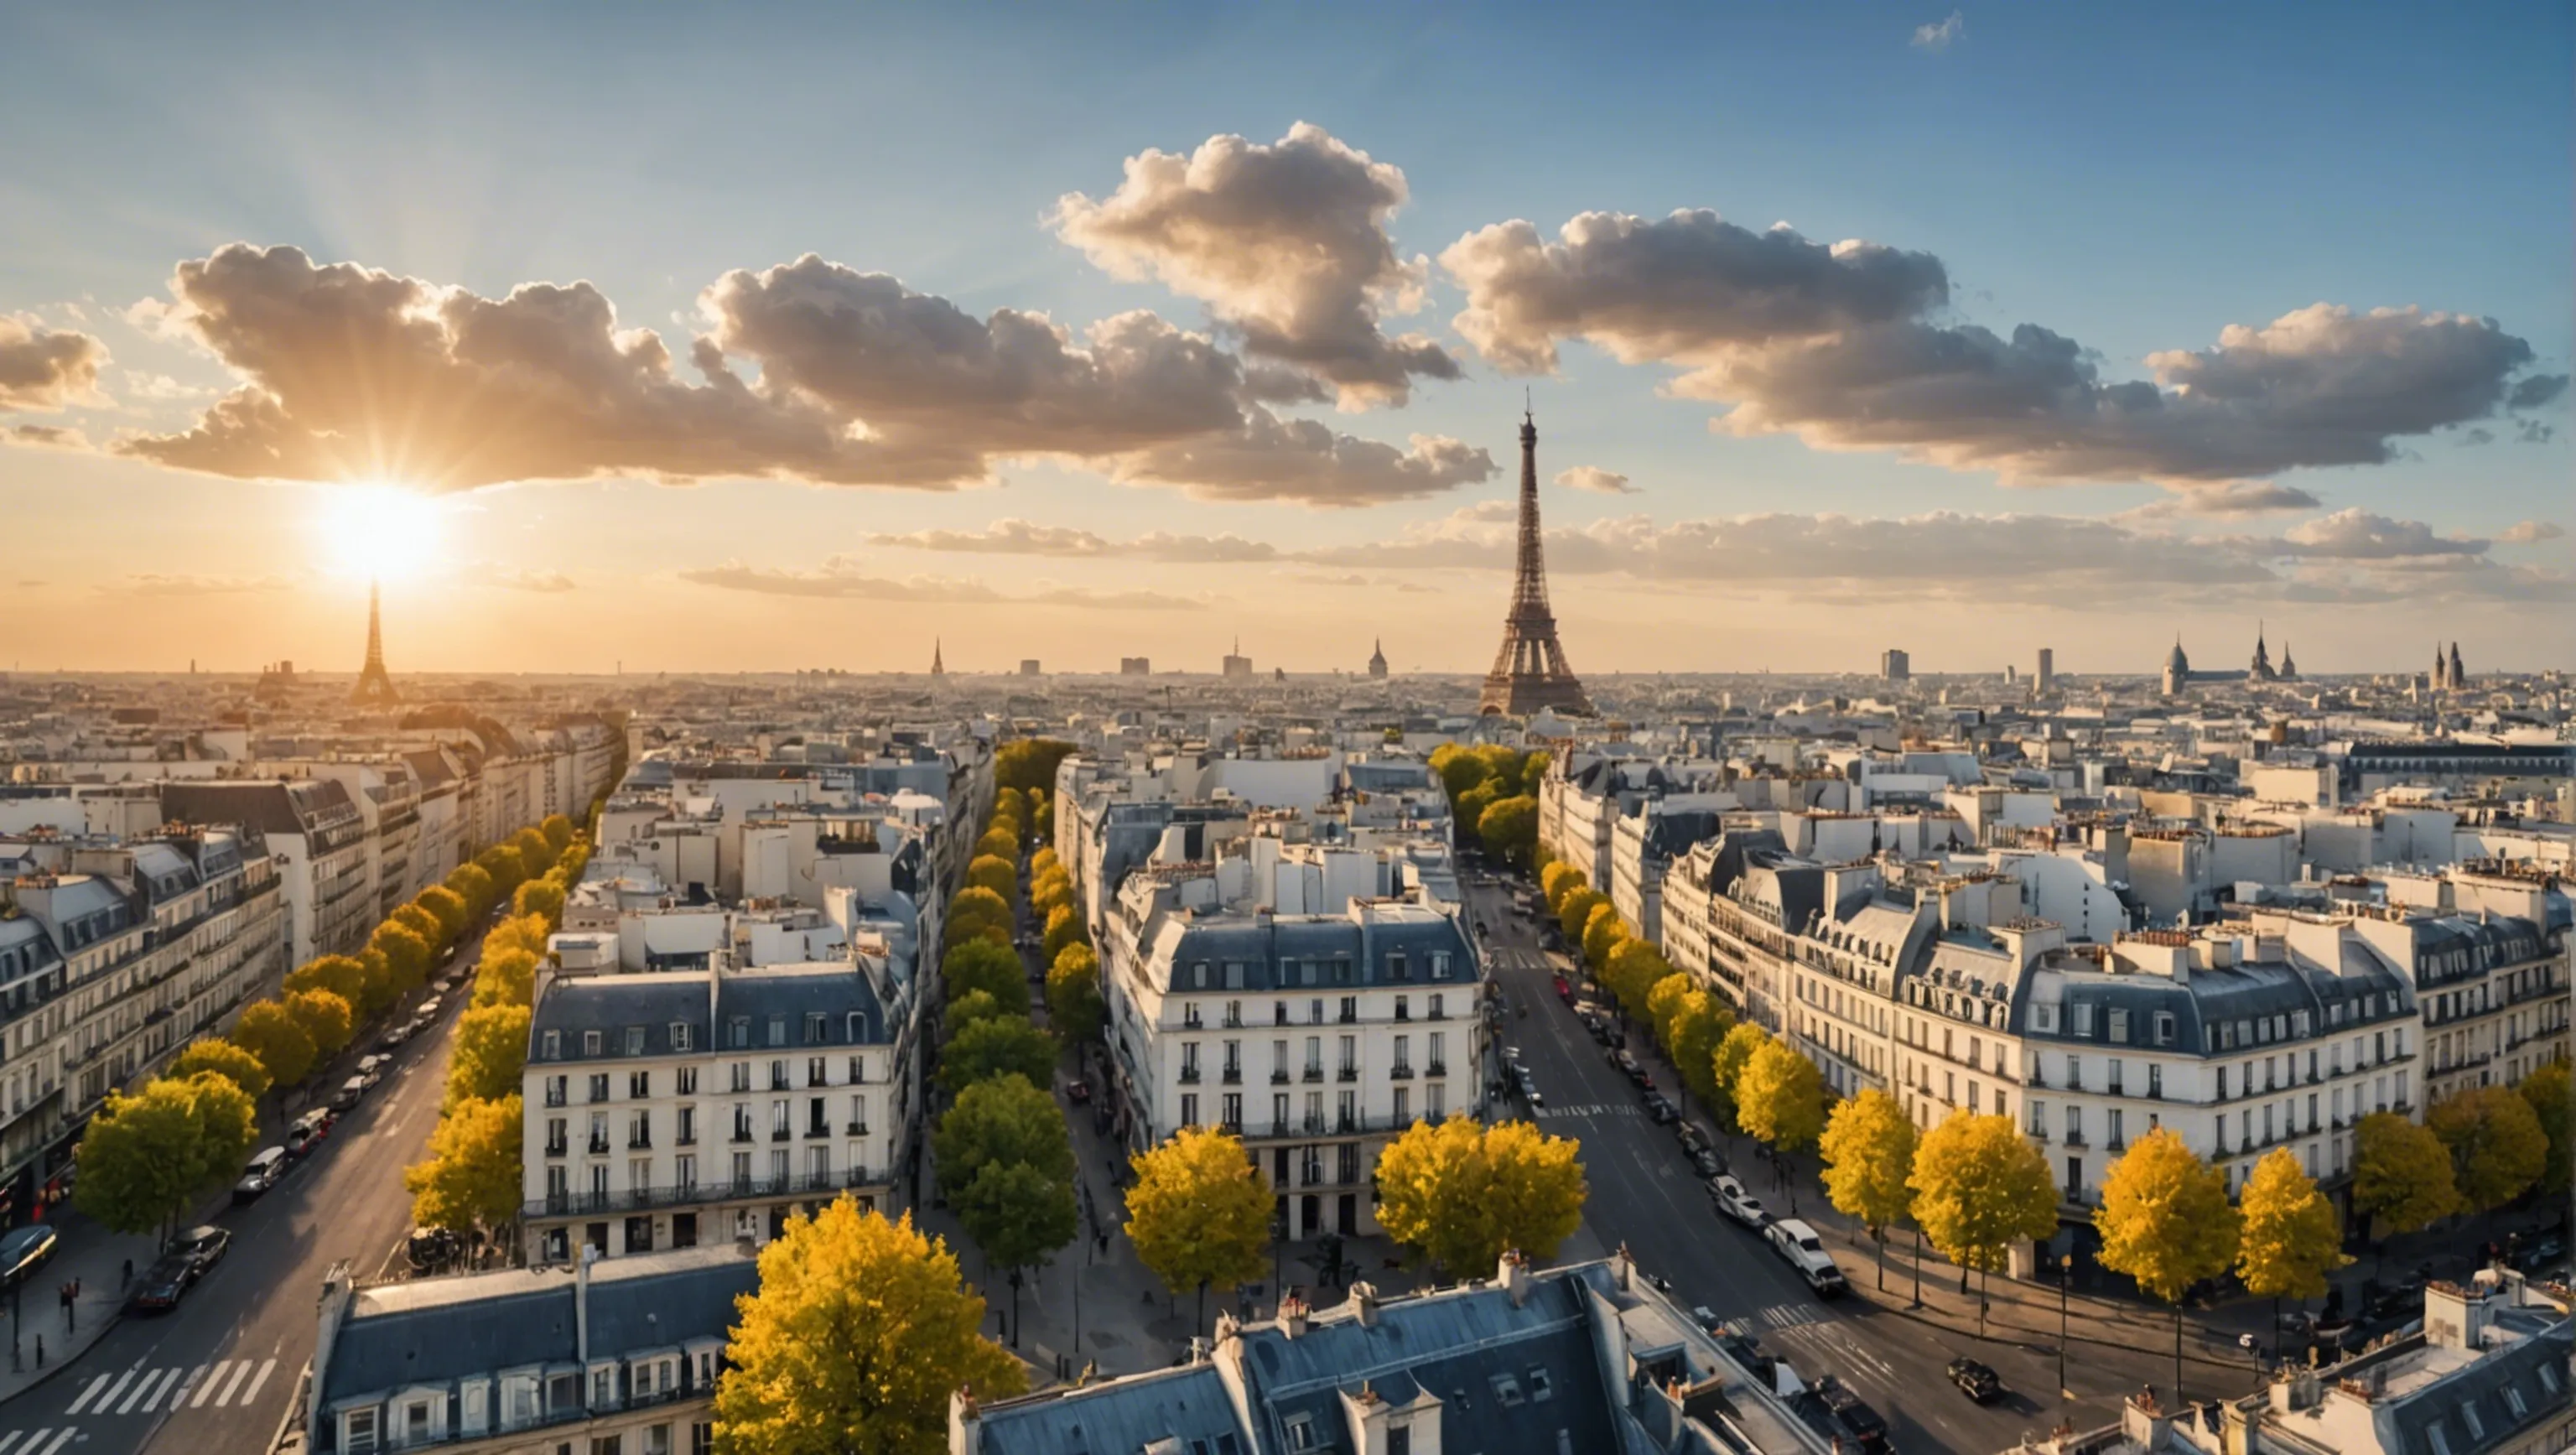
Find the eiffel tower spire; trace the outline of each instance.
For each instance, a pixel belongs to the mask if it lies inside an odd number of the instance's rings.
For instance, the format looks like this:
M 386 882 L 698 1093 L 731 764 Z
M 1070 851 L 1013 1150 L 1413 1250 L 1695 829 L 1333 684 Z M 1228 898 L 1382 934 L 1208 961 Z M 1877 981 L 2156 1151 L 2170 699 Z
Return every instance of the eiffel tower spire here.
M 934 637 L 934 658 L 929 670 L 933 677 L 944 676 L 944 659 L 941 639 Z
M 362 705 L 392 705 L 400 701 L 384 662 L 381 639 L 379 585 L 371 579 L 369 621 L 365 662 L 352 693 L 351 702 Z
M 1565 662 L 1546 590 L 1535 456 L 1537 436 L 1533 415 L 1526 409 L 1520 436 L 1522 458 L 1519 500 L 1516 578 L 1502 645 L 1480 693 L 1480 713 L 1521 716 L 1545 709 L 1588 716 L 1594 711 L 1580 684 Z

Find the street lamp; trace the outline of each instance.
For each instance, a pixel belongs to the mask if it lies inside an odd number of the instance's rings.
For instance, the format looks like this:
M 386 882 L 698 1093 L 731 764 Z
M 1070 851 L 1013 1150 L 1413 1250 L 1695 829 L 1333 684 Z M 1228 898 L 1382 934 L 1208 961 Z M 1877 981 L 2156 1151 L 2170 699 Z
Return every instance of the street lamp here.
M 2060 1257 L 2061 1287 L 2061 1324 L 2058 1354 L 2058 1378 L 2061 1402 L 2071 1402 L 2072 1397 L 2066 1374 L 2066 1357 L 2068 1338 L 2068 1291 L 2071 1281 L 2072 1253 Z

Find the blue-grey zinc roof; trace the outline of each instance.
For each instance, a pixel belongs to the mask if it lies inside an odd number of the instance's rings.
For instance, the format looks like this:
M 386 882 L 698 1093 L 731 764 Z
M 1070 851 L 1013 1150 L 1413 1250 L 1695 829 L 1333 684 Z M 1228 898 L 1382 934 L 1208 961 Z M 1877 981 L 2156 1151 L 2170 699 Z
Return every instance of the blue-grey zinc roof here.
M 594 1267 L 589 1296 L 589 1338 L 592 1354 L 638 1352 L 698 1339 L 727 1337 L 736 1320 L 736 1298 L 758 1291 L 758 1261 L 748 1257 L 628 1277 L 615 1276 L 614 1261 Z
M 1265 990 L 1359 988 L 1420 984 L 1433 988 L 1475 980 L 1475 952 L 1455 920 L 1445 915 L 1421 914 L 1356 922 L 1346 916 L 1278 917 L 1266 924 L 1250 919 L 1230 918 L 1188 925 L 1173 943 L 1167 966 L 1176 983 L 1165 988 Z M 1210 981 L 1204 987 L 1177 981 L 1199 962 L 1210 966 Z M 1448 980 L 1432 980 L 1430 956 L 1436 952 L 1450 956 Z M 1227 987 L 1223 974 L 1225 965 L 1242 966 L 1240 987 Z M 1394 977 L 1394 957 L 1402 955 L 1404 979 Z M 1348 979 L 1335 979 L 1337 965 L 1350 965 Z M 1303 971 L 1308 963 L 1317 967 L 1310 982 Z
M 704 1049 L 714 1044 L 705 976 L 687 973 L 646 973 L 555 978 L 534 1011 L 530 1032 L 530 1059 L 566 1062 L 625 1057 L 625 1028 L 641 1026 L 645 1034 L 645 1056 L 677 1054 L 671 1040 L 672 1024 L 688 1025 L 691 1048 Z M 584 1031 L 602 1031 L 602 1054 L 595 1058 L 584 1054 Z M 558 1054 L 550 1058 L 542 1054 L 547 1031 L 558 1031 Z
M 437 1384 L 518 1366 L 574 1361 L 576 1354 L 576 1319 L 573 1280 L 567 1274 L 553 1286 L 505 1295 L 352 1315 L 339 1330 L 317 1399 L 324 1402 L 417 1384 Z
M 739 1017 L 751 1020 L 753 1047 L 766 1047 L 767 1022 L 773 1017 L 787 1017 L 790 1046 L 878 1044 L 888 1039 L 884 1010 L 868 980 L 853 967 L 827 974 L 798 970 L 729 972 L 718 976 L 716 1016 L 720 1027 Z M 803 1017 L 818 1012 L 825 1015 L 822 1041 L 807 1041 Z M 848 1033 L 847 1016 L 854 1011 L 863 1015 L 863 1030 L 854 1042 Z
M 2560 1367 L 2562 1388 L 2571 1351 L 2576 1349 L 2576 1326 L 2563 1318 L 2549 1328 L 2506 1347 L 2484 1352 L 2471 1364 L 2394 1400 L 2385 1415 L 2402 1455 L 2477 1455 L 2513 1444 L 2534 1425 L 2563 1417 L 2567 1395 L 2550 1393 L 2537 1374 L 2543 1362 Z M 2507 1388 L 2519 1389 L 2526 1413 L 2517 1417 L 2505 1397 Z M 2464 1405 L 2475 1409 L 2481 1434 L 2472 1434 L 2462 1411 Z M 2435 1447 L 2430 1430 L 2440 1424 L 2445 1444 Z
M 1084 1455 L 1126 1455 L 1167 1437 L 1181 1439 L 1184 1449 L 1204 1449 L 1211 1455 L 1240 1450 L 1232 1408 L 1218 1372 L 1203 1364 L 1122 1381 L 1069 1398 L 1051 1394 L 986 1408 L 976 1455 L 1026 1455 L 1030 1452 L 1080 1452 Z

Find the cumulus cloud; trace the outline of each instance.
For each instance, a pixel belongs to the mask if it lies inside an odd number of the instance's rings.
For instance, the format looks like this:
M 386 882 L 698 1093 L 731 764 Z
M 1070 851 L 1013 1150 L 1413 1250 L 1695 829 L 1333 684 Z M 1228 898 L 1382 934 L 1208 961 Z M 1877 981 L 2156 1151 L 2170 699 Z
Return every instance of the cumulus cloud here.
M 1005 517 L 983 531 L 930 530 L 870 536 L 870 543 L 929 551 L 1089 558 L 1130 557 L 1177 563 L 1223 563 L 1265 561 L 1277 556 L 1276 547 L 1229 533 L 1215 536 L 1150 532 L 1133 540 L 1115 541 L 1086 530 Z
M 99 340 L 82 332 L 51 330 L 32 320 L 0 313 L 0 411 L 56 412 L 75 402 L 96 401 L 99 370 L 109 357 Z
M 2239 481 L 2182 487 L 2174 493 L 2122 514 L 2122 520 L 2154 520 L 2186 517 L 2233 518 L 2316 509 L 2322 502 L 2309 491 L 2269 481 Z
M 2507 408 L 2518 411 L 2538 408 L 2553 401 L 2566 392 L 2570 382 L 2570 376 L 2565 374 L 2527 376 L 2517 382 L 2507 399 Z
M 1642 493 L 1631 485 L 1626 475 L 1587 465 L 1574 467 L 1557 474 L 1552 482 L 1558 486 L 1584 492 L 1611 495 L 1625 495 Z
M 2399 520 L 2355 507 L 2305 522 L 2287 532 L 2285 554 L 2322 559 L 2390 561 L 2419 558 L 2484 554 L 2490 543 L 2479 539 L 2437 536 L 2429 525 L 2419 521 Z
M 2567 530 L 2553 522 L 2535 519 L 2521 521 L 2501 532 L 2496 538 L 2500 543 L 2519 544 L 2531 544 L 2563 538 Z
M 1302 121 L 1279 142 L 1260 145 L 1237 135 L 1215 135 L 1187 156 L 1150 149 L 1127 160 L 1121 185 L 1104 200 L 1073 192 L 1061 198 L 1053 220 L 1061 236 L 1110 273 L 1129 280 L 1156 278 L 1241 331 L 1246 354 L 1309 372 L 1335 386 L 1345 408 L 1406 400 L 1414 376 L 1456 380 L 1460 366 L 1440 345 L 1418 334 L 1390 338 L 1381 327 L 1382 311 L 1407 312 L 1420 303 L 1428 262 L 1399 257 L 1386 226 L 1408 195 L 1404 174 Z
M 141 372 L 130 369 L 123 371 L 123 391 L 128 397 L 156 401 L 175 401 L 205 398 L 216 392 L 212 389 L 185 384 L 167 375 Z
M 998 458 L 1059 457 L 1111 469 L 1122 478 L 1245 499 L 1372 503 L 1485 478 L 1453 449 L 1377 445 L 1273 414 L 1254 399 L 1284 392 L 1249 379 L 1241 361 L 1211 340 L 1139 311 L 1100 321 L 1077 336 L 1041 315 L 1003 308 L 979 319 L 946 300 L 809 255 L 787 265 L 724 274 L 699 298 L 707 332 L 689 345 L 690 382 L 654 330 L 621 327 L 611 302 L 590 284 L 524 284 L 499 300 L 351 264 L 318 265 L 297 249 L 230 246 L 176 270 L 172 305 L 151 324 L 198 342 L 249 380 L 177 434 L 133 436 L 114 448 L 167 465 L 244 478 L 391 479 L 429 490 L 460 490 L 513 481 L 628 474 L 673 481 L 769 476 L 822 483 L 943 489 L 987 480 Z
M 1102 592 L 1066 587 L 1051 587 L 1024 594 L 1005 594 L 977 580 L 920 576 L 899 579 L 870 575 L 854 557 L 835 555 L 813 570 L 750 567 L 733 560 L 716 567 L 682 570 L 679 578 L 698 585 L 765 595 L 951 605 L 1020 604 L 1123 610 L 1195 609 L 1206 604 L 1203 599 L 1148 591 Z
M 1937 51 L 1945 49 L 1963 33 L 1965 28 L 1964 16 L 1959 10 L 1955 10 L 1940 21 L 1918 25 L 1913 32 L 1910 44 L 1917 48 Z
M 74 427 L 28 424 L 0 426 L 0 441 L 28 447 L 86 450 L 90 442 L 82 431 Z

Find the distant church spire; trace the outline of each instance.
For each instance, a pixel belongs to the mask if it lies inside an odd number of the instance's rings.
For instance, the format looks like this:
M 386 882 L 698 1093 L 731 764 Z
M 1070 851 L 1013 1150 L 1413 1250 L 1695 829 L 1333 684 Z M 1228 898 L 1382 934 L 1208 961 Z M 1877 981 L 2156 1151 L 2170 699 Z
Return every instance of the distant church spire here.
M 369 618 L 365 661 L 352 693 L 351 702 L 361 705 L 390 706 L 400 701 L 385 665 L 381 639 L 379 585 L 371 579 Z
M 943 646 L 941 638 L 934 637 L 934 658 L 929 670 L 931 675 L 935 677 L 944 675 L 944 667 Z

